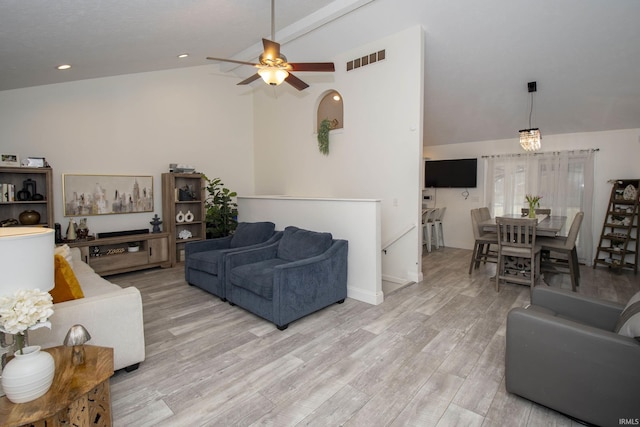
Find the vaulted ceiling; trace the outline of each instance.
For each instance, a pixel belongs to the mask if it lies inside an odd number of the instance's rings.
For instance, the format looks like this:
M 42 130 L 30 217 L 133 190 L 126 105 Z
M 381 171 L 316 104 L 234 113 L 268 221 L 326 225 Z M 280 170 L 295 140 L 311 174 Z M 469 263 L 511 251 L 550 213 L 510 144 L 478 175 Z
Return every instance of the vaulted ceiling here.
M 529 107 L 528 81 L 538 81 L 533 121 L 546 134 L 599 131 L 640 127 L 640 0 L 276 0 L 276 38 L 291 61 L 329 61 L 334 55 L 417 24 L 425 29 L 425 145 L 433 145 L 517 137 L 517 129 L 528 127 Z M 108 76 L 209 64 L 205 56 L 227 57 L 254 61 L 261 50 L 258 41 L 263 37 L 270 38 L 270 0 L 116 0 L 104 1 L 66 0 L 3 0 L 0 4 L 0 90 L 4 90 Z M 253 70 L 222 68 L 245 78 Z M 71 63 L 72 69 L 58 72 L 56 65 Z M 186 59 L 177 59 L 178 53 L 190 53 Z

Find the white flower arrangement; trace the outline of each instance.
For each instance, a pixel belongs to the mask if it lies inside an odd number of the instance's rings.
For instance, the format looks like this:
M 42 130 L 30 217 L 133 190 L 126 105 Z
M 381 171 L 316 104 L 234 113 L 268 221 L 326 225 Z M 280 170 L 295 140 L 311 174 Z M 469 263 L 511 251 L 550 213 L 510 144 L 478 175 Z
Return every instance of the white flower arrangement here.
M 47 292 L 41 291 L 38 289 L 22 289 L 15 292 L 13 296 L 4 296 L 0 297 L 0 331 L 5 333 L 17 335 L 22 334 L 28 329 L 37 329 L 41 327 L 45 327 L 52 328 L 48 318 L 54 313 L 52 299 L 51 295 Z

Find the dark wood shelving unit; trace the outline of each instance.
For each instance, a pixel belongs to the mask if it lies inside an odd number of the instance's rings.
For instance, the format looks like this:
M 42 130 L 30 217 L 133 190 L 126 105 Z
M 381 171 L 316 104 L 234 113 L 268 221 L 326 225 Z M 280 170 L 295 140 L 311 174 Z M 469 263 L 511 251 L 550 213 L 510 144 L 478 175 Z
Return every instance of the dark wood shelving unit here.
M 632 269 L 637 274 L 639 246 L 638 223 L 640 201 L 640 179 L 621 179 L 614 181 L 601 234 L 593 267 L 595 268 L 599 265 L 604 265 L 614 269 Z M 632 185 L 635 191 L 630 191 Z
M 24 167 L 0 167 L 0 184 L 13 184 L 15 191 L 15 201 L 10 201 L 0 202 L 0 221 L 8 219 L 14 219 L 19 220 L 20 213 L 24 211 L 31 210 L 37 211 L 40 215 L 40 223 L 34 226 L 54 228 L 52 176 L 52 169 L 48 167 L 46 168 Z M 18 192 L 23 190 L 23 185 L 26 180 L 31 180 L 35 186 L 36 194 L 44 198 L 41 200 L 18 200 Z
M 201 173 L 162 173 L 163 221 L 164 231 L 169 233 L 170 260 L 172 266 L 184 261 L 184 247 L 186 243 L 194 241 L 204 240 L 206 236 L 205 207 L 205 183 Z M 188 231 L 192 237 L 185 238 L 181 237 L 182 231 Z M 180 191 L 187 189 L 193 198 L 185 197 L 185 193 Z M 189 212 L 192 217 L 186 218 Z M 181 212 L 183 217 L 178 217 Z

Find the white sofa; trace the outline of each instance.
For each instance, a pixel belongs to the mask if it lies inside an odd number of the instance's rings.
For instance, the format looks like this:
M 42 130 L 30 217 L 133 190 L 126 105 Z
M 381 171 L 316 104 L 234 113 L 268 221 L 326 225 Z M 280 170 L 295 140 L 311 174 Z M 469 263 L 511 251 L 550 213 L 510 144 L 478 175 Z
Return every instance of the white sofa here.
M 62 345 L 69 328 L 76 324 L 82 324 L 93 338 L 86 344 L 114 348 L 114 370 L 125 368 L 129 371 L 135 369 L 145 358 L 145 346 L 142 301 L 139 290 L 134 287 L 122 288 L 104 279 L 94 272 L 92 268 L 81 260 L 80 251 L 76 248 L 71 249 L 72 260 L 71 265 L 83 291 L 84 298 L 54 304 L 54 313 L 50 318 L 52 329 L 42 328 L 29 332 L 29 344 L 40 345 L 44 348 Z

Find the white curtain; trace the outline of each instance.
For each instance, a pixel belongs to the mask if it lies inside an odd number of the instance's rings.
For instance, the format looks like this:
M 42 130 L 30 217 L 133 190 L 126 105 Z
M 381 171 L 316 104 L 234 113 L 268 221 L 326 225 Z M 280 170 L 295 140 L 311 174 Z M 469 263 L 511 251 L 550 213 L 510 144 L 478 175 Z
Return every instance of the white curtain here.
M 578 256 L 581 262 L 591 266 L 593 250 L 592 219 L 594 169 L 594 150 L 571 151 L 491 156 L 486 158 L 485 173 L 486 205 L 490 207 L 494 216 L 520 213 L 522 208 L 528 207 L 524 197 L 528 194 L 543 196 L 540 202 L 540 208 L 550 208 L 552 215 L 566 216 L 568 218 L 566 228 L 562 231 L 566 234 L 576 213 L 580 211 L 585 212 L 577 243 Z

